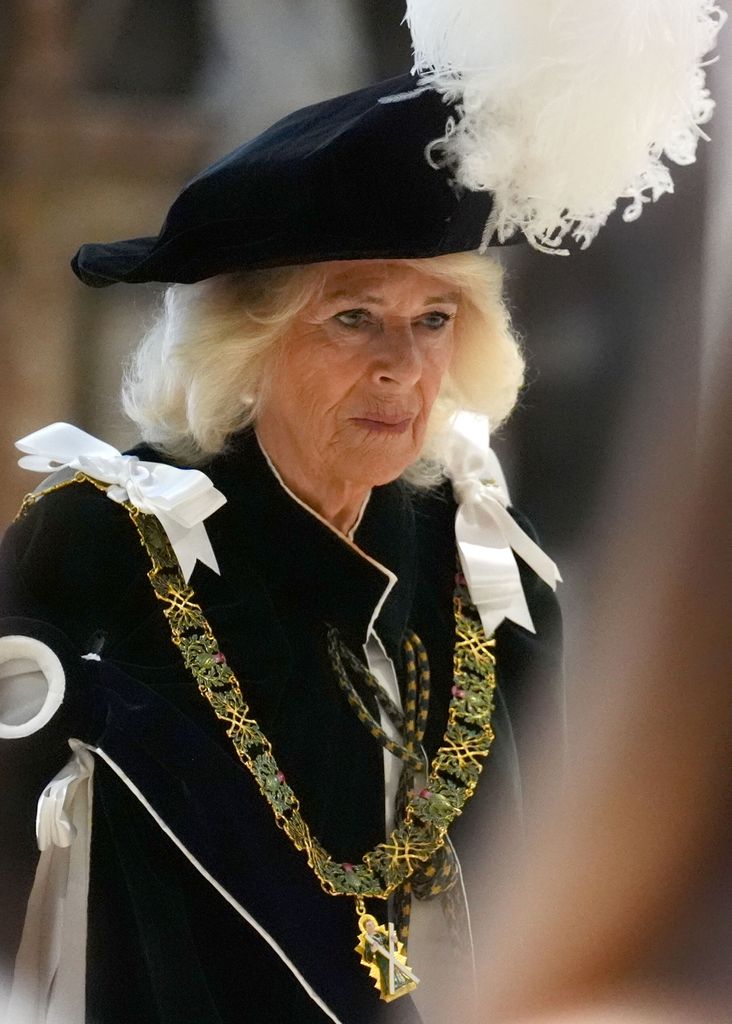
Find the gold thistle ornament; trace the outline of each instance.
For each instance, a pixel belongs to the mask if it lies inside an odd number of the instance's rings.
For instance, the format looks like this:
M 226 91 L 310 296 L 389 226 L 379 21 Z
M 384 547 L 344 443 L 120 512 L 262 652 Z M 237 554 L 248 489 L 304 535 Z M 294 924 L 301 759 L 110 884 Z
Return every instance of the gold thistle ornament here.
M 357 899 L 356 906 L 359 917 L 359 941 L 355 949 L 360 955 L 360 963 L 368 969 L 382 1000 L 389 1002 L 414 990 L 417 986 L 419 980 L 408 965 L 403 945 L 398 939 L 393 924 L 389 921 L 387 926 L 379 925 L 375 917 L 367 913 L 362 899 Z

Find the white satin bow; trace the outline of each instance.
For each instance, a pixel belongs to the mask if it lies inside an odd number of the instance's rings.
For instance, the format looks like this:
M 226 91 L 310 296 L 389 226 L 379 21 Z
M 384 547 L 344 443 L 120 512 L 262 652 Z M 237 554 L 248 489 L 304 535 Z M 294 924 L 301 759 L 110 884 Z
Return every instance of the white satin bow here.
M 225 496 L 215 489 L 210 479 L 198 470 L 178 468 L 159 463 L 141 461 L 135 456 L 123 455 L 112 446 L 67 423 L 54 423 L 17 441 L 15 446 L 26 455 L 18 460 L 21 467 L 37 472 L 47 473 L 63 468 L 78 470 L 99 481 L 108 484 L 107 495 L 118 502 L 128 501 L 142 512 L 154 514 L 163 526 L 187 582 L 198 559 L 219 574 L 219 567 L 203 521 L 226 502 Z
M 93 775 L 93 755 L 73 739 L 70 744 L 74 753 L 72 758 L 56 776 L 47 784 L 38 801 L 36 821 L 36 833 L 39 850 L 43 851 L 53 846 L 63 848 L 70 847 L 77 835 L 77 828 L 73 822 L 73 808 L 77 789 Z
M 450 427 L 440 448 L 440 454 L 458 503 L 455 531 L 460 560 L 472 599 L 479 612 L 484 629 L 489 636 L 505 617 L 531 631 L 535 630 L 521 582 L 514 551 L 554 590 L 561 579 L 557 566 L 521 528 L 507 511 L 509 495 L 498 459 L 490 447 L 488 419 L 479 414 L 462 411 L 453 416 Z

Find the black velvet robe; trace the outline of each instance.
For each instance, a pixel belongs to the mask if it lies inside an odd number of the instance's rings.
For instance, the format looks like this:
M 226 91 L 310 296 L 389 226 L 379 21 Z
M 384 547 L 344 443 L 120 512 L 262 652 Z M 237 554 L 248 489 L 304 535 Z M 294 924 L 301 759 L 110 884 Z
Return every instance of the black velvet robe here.
M 342 1022 L 419 1020 L 409 997 L 385 1006 L 355 954 L 356 922 L 353 899 L 327 897 L 306 862 L 280 829 L 170 639 L 169 629 L 147 577 L 149 561 L 126 511 L 90 484 L 74 484 L 46 495 L 6 533 L 2 549 L 0 632 L 35 635 L 58 652 L 68 677 L 65 703 L 43 732 L 43 771 L 60 768 L 68 757 L 67 738 L 73 736 L 104 752 L 96 757 L 87 957 L 88 1024 L 141 1021 L 150 1024 L 314 1023 L 329 1019 L 306 989 L 311 987 Z M 387 584 L 384 572 L 289 495 L 271 471 L 252 432 L 246 432 L 204 470 L 229 501 L 206 522 L 222 576 L 198 564 L 190 582 L 313 831 L 336 860 L 355 862 L 384 838 L 383 751 L 355 717 L 335 682 L 325 646 L 326 626 L 335 625 L 354 653 L 362 655 L 371 618 Z M 359 548 L 399 577 L 376 621 L 376 630 L 401 676 L 400 638 L 408 625 L 422 638 L 430 657 L 432 692 L 425 746 L 431 757 L 443 736 L 452 682 L 454 547 L 454 505 L 449 486 L 418 496 L 399 482 L 374 489 L 354 539 Z M 508 715 L 518 721 L 530 678 L 556 679 L 559 663 L 560 616 L 553 593 L 523 565 L 522 574 L 537 634 L 504 621 L 497 631 L 499 698 L 495 719 L 497 737 L 476 796 L 455 828 L 463 842 L 513 756 Z M 275 942 L 294 969 L 201 873 L 201 866 Z M 30 736 L 28 772 L 37 771 L 39 740 Z M 157 462 L 161 456 L 142 447 L 133 454 Z M 469 861 L 479 868 L 487 852 L 472 850 Z M 177 836 L 188 857 L 158 823 Z M 131 790 L 130 782 L 143 794 L 147 808 Z M 100 661 L 81 658 L 93 651 Z

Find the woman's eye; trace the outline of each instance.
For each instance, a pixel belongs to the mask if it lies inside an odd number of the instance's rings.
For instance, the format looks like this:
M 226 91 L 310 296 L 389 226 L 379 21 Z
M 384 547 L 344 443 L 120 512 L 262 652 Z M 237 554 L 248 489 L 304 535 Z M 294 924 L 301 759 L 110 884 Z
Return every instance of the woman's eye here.
M 440 311 L 434 311 L 424 315 L 419 322 L 431 330 L 438 330 L 443 327 L 453 319 L 453 315 Z
M 359 328 L 371 324 L 372 320 L 368 311 L 364 309 L 354 309 L 341 312 L 335 315 L 334 319 L 344 326 L 351 328 Z

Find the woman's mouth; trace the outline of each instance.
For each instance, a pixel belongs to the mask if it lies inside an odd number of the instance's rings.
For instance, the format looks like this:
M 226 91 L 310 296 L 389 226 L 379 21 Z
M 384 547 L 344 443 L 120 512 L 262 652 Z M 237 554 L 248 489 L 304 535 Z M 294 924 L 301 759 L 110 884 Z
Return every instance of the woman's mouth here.
M 405 418 L 379 417 L 380 418 L 358 417 L 354 417 L 353 422 L 357 425 L 372 432 L 398 435 L 406 432 L 412 424 L 413 417 L 410 416 Z

